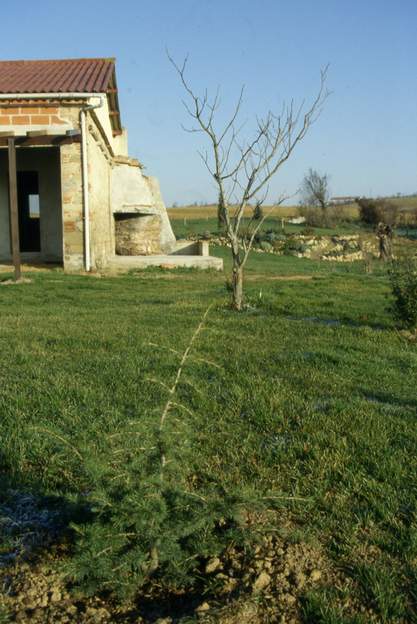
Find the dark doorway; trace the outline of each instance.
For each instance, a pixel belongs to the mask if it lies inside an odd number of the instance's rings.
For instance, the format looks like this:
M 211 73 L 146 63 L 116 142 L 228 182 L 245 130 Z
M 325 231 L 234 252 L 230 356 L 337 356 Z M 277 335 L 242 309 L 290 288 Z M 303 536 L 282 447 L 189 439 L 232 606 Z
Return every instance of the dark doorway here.
M 20 247 L 20 252 L 41 252 L 40 241 L 40 218 L 39 195 L 39 185 L 38 172 L 28 171 L 19 171 L 17 175 L 18 206 L 19 214 L 19 225 Z

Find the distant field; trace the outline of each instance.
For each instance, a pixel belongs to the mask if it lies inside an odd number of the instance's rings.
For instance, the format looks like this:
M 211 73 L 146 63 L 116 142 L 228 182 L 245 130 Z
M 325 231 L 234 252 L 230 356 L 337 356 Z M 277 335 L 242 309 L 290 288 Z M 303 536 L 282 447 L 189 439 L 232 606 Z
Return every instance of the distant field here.
M 207 204 L 209 205 L 199 206 L 193 205 L 177 207 L 172 207 L 168 208 L 168 213 L 171 219 L 186 219 L 216 218 L 217 212 L 217 205 L 213 204 Z M 298 206 L 273 206 L 264 206 L 264 212 L 270 212 L 270 217 L 279 217 L 281 218 L 297 216 L 298 214 Z M 253 208 L 249 206 L 245 211 L 245 216 L 249 216 L 252 214 Z
M 168 207 L 168 213 L 171 219 L 189 219 L 216 218 L 217 212 L 217 205 L 213 204 L 208 204 L 203 206 L 192 205 L 173 207 Z M 299 215 L 299 207 L 296 205 L 289 206 L 283 205 L 265 205 L 263 208 L 264 212 L 270 212 L 270 217 L 280 218 L 289 218 Z M 403 197 L 387 198 L 399 207 L 399 209 L 404 211 L 417 210 L 417 196 Z M 354 219 L 358 217 L 358 209 L 356 204 L 348 204 L 335 208 L 331 206 L 330 211 L 340 210 L 342 209 L 344 217 Z M 245 216 L 251 216 L 253 208 L 249 206 L 245 212 Z

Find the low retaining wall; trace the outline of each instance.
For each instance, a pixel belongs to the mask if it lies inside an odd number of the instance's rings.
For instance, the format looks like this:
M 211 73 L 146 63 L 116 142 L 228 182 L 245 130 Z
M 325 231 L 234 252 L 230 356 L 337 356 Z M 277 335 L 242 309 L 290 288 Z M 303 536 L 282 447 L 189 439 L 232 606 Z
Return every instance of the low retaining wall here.
M 209 242 L 200 240 L 191 242 L 184 239 L 176 241 L 175 249 L 170 253 L 173 255 L 184 255 L 201 256 L 205 257 L 209 256 Z
M 210 256 L 184 255 L 173 254 L 171 255 L 128 256 L 115 256 L 109 261 L 108 268 L 112 271 L 127 271 L 137 269 L 144 269 L 150 267 L 159 267 L 167 269 L 184 268 L 210 269 L 223 270 L 223 259 Z

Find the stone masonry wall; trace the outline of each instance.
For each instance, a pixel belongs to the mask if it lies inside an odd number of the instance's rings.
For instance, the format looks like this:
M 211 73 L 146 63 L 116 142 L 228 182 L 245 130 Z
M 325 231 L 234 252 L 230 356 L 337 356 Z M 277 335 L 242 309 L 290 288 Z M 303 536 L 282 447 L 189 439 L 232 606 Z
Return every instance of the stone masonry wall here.
M 116 235 L 116 255 L 143 255 L 160 254 L 162 253 L 160 237 L 161 227 L 161 219 L 159 215 L 129 214 L 120 214 L 115 215 Z
M 81 153 L 81 146 L 78 142 L 61 146 L 61 179 L 63 223 L 64 263 L 64 269 L 67 271 L 78 271 L 83 269 L 84 263 L 84 254 L 83 231 L 84 227 L 83 216 L 82 176 Z

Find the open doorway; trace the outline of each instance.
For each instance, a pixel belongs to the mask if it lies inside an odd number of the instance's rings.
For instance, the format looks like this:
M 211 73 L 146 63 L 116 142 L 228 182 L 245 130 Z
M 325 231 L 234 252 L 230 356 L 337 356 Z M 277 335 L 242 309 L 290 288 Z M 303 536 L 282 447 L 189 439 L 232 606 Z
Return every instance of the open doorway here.
M 20 248 L 20 252 L 41 252 L 40 219 L 39 186 L 39 177 L 37 171 L 17 171 L 17 178 L 18 205 L 19 217 L 19 226 Z

